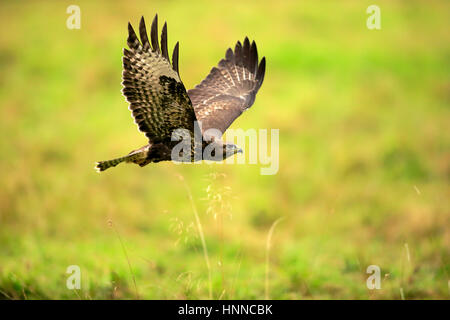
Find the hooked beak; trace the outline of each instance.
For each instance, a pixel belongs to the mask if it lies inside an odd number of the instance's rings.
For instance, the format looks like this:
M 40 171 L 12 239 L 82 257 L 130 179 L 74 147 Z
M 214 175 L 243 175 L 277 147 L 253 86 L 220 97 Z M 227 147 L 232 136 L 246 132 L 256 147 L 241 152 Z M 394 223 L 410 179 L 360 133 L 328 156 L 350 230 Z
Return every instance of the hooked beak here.
M 238 147 L 237 153 L 243 153 L 243 150 L 239 148 Z

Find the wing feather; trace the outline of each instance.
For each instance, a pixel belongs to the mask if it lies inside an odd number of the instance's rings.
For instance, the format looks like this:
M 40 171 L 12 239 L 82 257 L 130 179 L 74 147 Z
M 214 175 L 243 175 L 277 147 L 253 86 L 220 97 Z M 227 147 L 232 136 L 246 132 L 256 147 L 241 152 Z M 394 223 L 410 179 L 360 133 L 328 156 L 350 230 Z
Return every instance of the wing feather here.
M 217 67 L 213 67 L 207 77 L 193 89 L 189 90 L 188 94 L 193 104 L 197 119 L 201 122 L 203 132 L 211 128 L 216 129 L 223 133 L 242 112 L 253 105 L 256 95 L 263 82 L 265 71 L 265 57 L 258 64 L 258 54 L 256 44 L 254 41 L 250 44 L 249 38 L 245 37 L 243 44 L 239 41 L 236 43 L 234 51 L 230 48 L 226 51 L 225 58 L 220 61 Z
M 179 54 L 179 42 L 177 42 L 174 48 L 172 56 L 173 69 L 179 74 L 178 64 Z
M 161 51 L 162 55 L 169 63 L 170 65 L 170 62 L 168 54 L 167 37 L 167 23 L 165 23 L 162 30 L 161 39 Z
M 151 38 L 153 51 L 158 52 L 160 52 L 158 37 L 158 17 L 156 14 L 152 23 L 151 30 Z
M 140 21 L 139 30 L 141 40 L 143 45 L 143 49 L 144 51 L 148 51 L 150 49 L 150 45 L 149 40 L 147 34 L 144 18 L 143 16 Z
M 257 71 L 256 75 L 256 79 L 258 82 L 258 88 L 261 87 L 262 84 L 264 79 L 265 73 L 265 68 L 266 62 L 265 57 L 263 57 Z
M 157 15 L 152 24 L 150 37 L 152 48 L 151 48 L 143 17 L 140 22 L 139 30 L 141 43 L 137 37 L 130 23 L 128 26 L 129 35 L 127 41 L 129 49 L 124 48 L 123 65 L 123 87 L 122 92 L 130 104 L 129 108 L 140 131 L 144 132 L 151 142 L 161 141 L 166 139 L 170 140 L 173 129 L 184 128 L 193 132 L 195 117 L 194 109 L 184 86 L 179 77 L 178 70 L 178 44 L 176 48 L 176 57 L 177 61 L 176 68 L 171 65 L 167 55 L 167 28 L 165 24 L 161 37 L 161 46 L 164 52 L 160 52 L 157 34 Z

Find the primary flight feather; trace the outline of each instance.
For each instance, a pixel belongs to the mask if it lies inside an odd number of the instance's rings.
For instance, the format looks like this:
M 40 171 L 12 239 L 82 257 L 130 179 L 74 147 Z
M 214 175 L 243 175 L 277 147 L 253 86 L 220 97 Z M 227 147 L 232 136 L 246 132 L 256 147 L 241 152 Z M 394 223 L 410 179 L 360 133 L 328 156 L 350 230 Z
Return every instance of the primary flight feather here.
M 147 163 L 174 160 L 173 152 L 180 141 L 172 138 L 175 131 L 179 129 L 188 133 L 189 148 L 176 149 L 181 161 L 212 160 L 222 160 L 241 151 L 237 146 L 223 142 L 220 138 L 222 134 L 240 114 L 254 103 L 256 94 L 263 83 L 265 71 L 265 57 L 259 61 L 255 42 L 250 43 L 247 36 L 242 44 L 239 40 L 234 49 L 227 49 L 226 55 L 201 83 L 187 92 L 180 78 L 178 65 L 179 43 L 175 45 L 172 55 L 172 62 L 170 61 L 167 43 L 167 23 L 162 28 L 160 43 L 158 37 L 158 18 L 156 14 L 151 26 L 149 40 L 144 19 L 142 16 L 139 27 L 140 42 L 132 26 L 128 24 L 128 35 L 127 44 L 129 49 L 124 48 L 123 65 L 123 92 L 138 128 L 148 138 L 149 143 L 125 156 L 111 160 L 97 162 L 96 170 L 103 171 L 122 162 L 132 162 L 144 167 Z M 194 133 L 196 129 L 202 133 L 200 148 L 196 148 Z M 198 157 L 209 144 L 213 144 L 213 153 L 208 156 Z

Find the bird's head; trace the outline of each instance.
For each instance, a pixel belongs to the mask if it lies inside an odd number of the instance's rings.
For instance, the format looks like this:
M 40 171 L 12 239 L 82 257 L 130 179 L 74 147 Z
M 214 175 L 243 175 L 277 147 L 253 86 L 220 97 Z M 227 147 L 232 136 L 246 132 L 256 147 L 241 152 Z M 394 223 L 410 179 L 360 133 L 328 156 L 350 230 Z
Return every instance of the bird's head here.
M 237 153 L 243 153 L 242 149 L 235 144 L 226 142 L 220 139 L 221 136 L 204 134 L 204 144 L 208 146 L 205 150 L 203 155 L 203 159 L 206 160 L 220 161 L 225 159 Z
M 236 145 L 229 143 L 224 143 L 223 147 L 223 151 L 224 159 L 225 159 L 237 153 L 243 153 L 242 149 L 240 148 Z

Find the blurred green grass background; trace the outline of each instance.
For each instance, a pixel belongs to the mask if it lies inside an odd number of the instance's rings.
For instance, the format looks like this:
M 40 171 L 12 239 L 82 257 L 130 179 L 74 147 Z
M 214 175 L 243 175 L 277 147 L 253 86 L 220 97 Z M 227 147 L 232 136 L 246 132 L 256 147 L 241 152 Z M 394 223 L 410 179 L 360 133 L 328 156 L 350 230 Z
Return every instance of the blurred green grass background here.
M 374 1 L 230 1 L 21 1 L 0 3 L 0 177 L 0 297 L 7 299 L 129 299 L 138 297 L 121 240 L 134 274 L 139 298 L 150 299 L 208 298 L 208 274 L 188 194 L 177 176 L 183 176 L 191 192 L 204 229 L 211 265 L 213 299 L 260 299 L 265 297 L 266 238 L 272 223 L 280 217 L 285 217 L 274 230 L 270 254 L 269 297 L 275 299 L 449 299 L 450 220 L 449 189 L 450 169 L 450 78 L 449 21 L 450 1 L 376 1 L 381 9 L 381 31 L 366 29 L 366 9 Z M 141 15 L 149 22 L 157 12 L 161 22 L 168 21 L 169 47 L 180 41 L 180 73 L 187 89 L 196 85 L 223 56 L 227 48 L 246 35 L 257 42 L 260 55 L 267 58 L 266 78 L 253 107 L 233 124 L 233 128 L 255 128 L 280 129 L 280 169 L 275 176 L 260 176 L 259 165 L 178 165 L 163 163 L 142 168 L 125 164 L 99 175 L 93 169 L 94 162 L 120 156 L 146 143 L 144 136 L 137 131 L 121 92 L 121 54 L 126 42 L 128 20 L 136 26 Z M 80 265 L 83 285 L 79 291 L 66 289 L 67 266 Z M 81 30 L 66 29 L 66 8 L 72 3 L 81 7 Z M 381 290 L 366 289 L 366 267 L 375 264 L 381 267 Z

